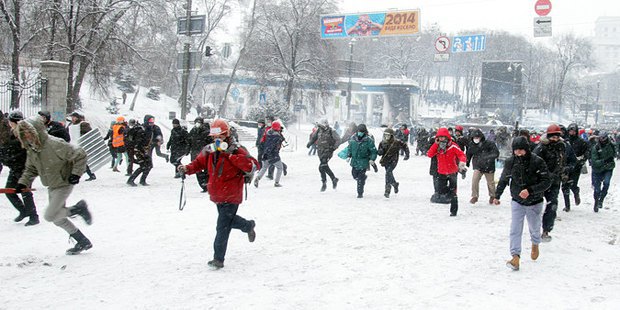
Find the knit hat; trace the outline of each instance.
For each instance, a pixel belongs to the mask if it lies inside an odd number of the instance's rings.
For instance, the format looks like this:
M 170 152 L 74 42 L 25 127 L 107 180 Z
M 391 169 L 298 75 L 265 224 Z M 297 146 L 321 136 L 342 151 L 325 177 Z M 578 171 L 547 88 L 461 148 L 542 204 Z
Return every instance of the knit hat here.
M 9 113 L 8 117 L 9 121 L 16 123 L 24 119 L 24 117 L 21 111 L 13 111 Z
M 367 128 L 365 124 L 359 124 L 357 127 L 357 131 L 359 132 L 368 133 L 368 132 Z
M 172 124 L 175 125 L 180 125 L 180 121 L 179 120 L 175 118 L 175 119 L 172 120 Z
M 517 136 L 519 137 L 514 138 L 512 143 L 512 147 L 513 151 L 518 149 L 525 150 L 529 152 L 530 150 L 530 146 L 528 141 L 527 138 L 526 138 L 522 136 Z
M 39 111 L 38 114 L 39 115 L 43 117 L 44 119 L 45 117 L 46 122 L 50 121 L 51 117 L 51 115 L 49 111 Z

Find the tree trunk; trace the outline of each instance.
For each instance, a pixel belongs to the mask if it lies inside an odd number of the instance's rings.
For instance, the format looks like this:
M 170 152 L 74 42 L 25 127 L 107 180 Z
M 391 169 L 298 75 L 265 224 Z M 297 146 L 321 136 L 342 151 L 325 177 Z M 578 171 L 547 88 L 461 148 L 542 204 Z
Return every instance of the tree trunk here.
M 0 1 L 0 8 L 11 31 L 13 47 L 12 48 L 12 60 L 11 64 L 12 80 L 12 84 L 10 109 L 19 109 L 20 88 L 19 77 L 19 69 L 20 47 L 21 43 L 20 36 L 20 21 L 21 15 L 20 11 L 21 7 L 21 2 L 18 0 L 13 1 L 13 15 L 8 11 L 4 1 Z

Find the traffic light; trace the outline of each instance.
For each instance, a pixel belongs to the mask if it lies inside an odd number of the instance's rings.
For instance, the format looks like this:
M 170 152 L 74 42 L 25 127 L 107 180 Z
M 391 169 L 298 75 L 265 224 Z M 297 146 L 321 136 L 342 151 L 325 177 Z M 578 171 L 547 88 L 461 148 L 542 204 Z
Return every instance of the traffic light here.
M 212 51 L 211 53 L 211 48 L 210 46 L 206 46 L 205 49 L 205 56 L 208 57 L 213 56 Z

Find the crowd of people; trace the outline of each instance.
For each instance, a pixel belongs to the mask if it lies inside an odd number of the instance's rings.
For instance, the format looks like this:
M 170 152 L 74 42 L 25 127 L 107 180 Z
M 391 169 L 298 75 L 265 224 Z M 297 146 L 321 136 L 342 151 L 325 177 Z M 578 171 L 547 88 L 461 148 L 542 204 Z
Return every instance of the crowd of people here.
M 521 252 L 521 236 L 525 218 L 528 222 L 532 245 L 531 258 L 535 260 L 539 254 L 539 242 L 551 242 L 561 191 L 564 202 L 564 212 L 570 212 L 572 203 L 579 205 L 582 199 L 579 184 L 580 176 L 591 169 L 594 213 L 603 209 L 616 159 L 620 158 L 617 133 L 579 128 L 578 124 L 562 125 L 550 124 L 544 132 L 531 132 L 526 129 L 508 131 L 505 126 L 485 133 L 479 128 L 445 127 L 428 130 L 424 128 L 409 128 L 405 123 L 392 129 L 384 127 L 381 139 L 377 141 L 365 124 L 350 123 L 341 136 L 339 128 L 333 128 L 325 118 L 316 123 L 306 146 L 317 156 L 321 193 L 328 189 L 328 176 L 332 189 L 337 189 L 339 179 L 328 165 L 335 151 L 344 146 L 336 155 L 350 163 L 352 177 L 356 182 L 357 198 L 363 198 L 368 170 L 378 171 L 376 160 L 385 170 L 385 197 L 399 193 L 399 183 L 393 175 L 401 156 L 406 162 L 410 157 L 410 146 L 415 145 L 415 155 L 429 156 L 429 172 L 433 179 L 434 192 L 430 198 L 431 203 L 448 204 L 450 216 L 457 216 L 459 205 L 457 186 L 458 178 L 466 179 L 468 170 L 472 168 L 470 204 L 476 204 L 481 200 L 480 181 L 485 178 L 489 204 L 498 204 L 506 186 L 510 189 L 512 216 L 510 247 L 512 258 L 506 265 L 518 271 Z M 252 184 L 258 188 L 263 178 L 274 180 L 274 187 L 282 187 L 281 180 L 287 173 L 287 167 L 279 153 L 286 143 L 282 121 L 272 116 L 259 120 L 255 145 L 259 154 L 256 159 L 239 143 L 236 130 L 224 120 L 216 119 L 210 124 L 201 117 L 195 119 L 190 131 L 176 119 L 172 120 L 172 129 L 165 145 L 169 155 L 159 149 L 164 143 L 162 131 L 152 115 L 146 114 L 141 125 L 136 119 L 125 120 L 121 115 L 111 124 L 106 138 L 112 157 L 110 169 L 120 173 L 120 166 L 126 161 L 127 186 L 149 186 L 147 178 L 153 166 L 153 152 L 172 164 L 174 170 L 170 177 L 185 178 L 186 174 L 196 174 L 198 187 L 217 205 L 218 215 L 213 259 L 208 265 L 222 269 L 230 231 L 234 228 L 247 233 L 250 243 L 256 239 L 255 222 L 238 216 L 236 211 L 243 200 L 244 184 Z M 67 125 L 51 120 L 49 112 L 41 111 L 36 118 L 25 119 L 18 110 L 7 114 L 0 114 L 0 163 L 10 169 L 5 191 L 8 199 L 19 213 L 14 221 L 19 222 L 27 218 L 26 226 L 39 225 L 39 217 L 30 186 L 37 176 L 49 190 L 49 205 L 44 214 L 44 218 L 65 230 L 77 243 L 65 252 L 71 256 L 93 247 L 91 241 L 69 220 L 70 216 L 79 215 L 90 225 L 92 220 L 87 203 L 82 199 L 74 206 L 66 207 L 66 200 L 84 172 L 88 175 L 87 181 L 97 180 L 87 164 L 87 153 L 77 144 L 78 138 L 93 129 L 80 112 L 73 112 Z M 504 169 L 496 185 L 495 179 L 496 167 Z M 180 159 L 190 154 L 191 163 L 183 165 Z

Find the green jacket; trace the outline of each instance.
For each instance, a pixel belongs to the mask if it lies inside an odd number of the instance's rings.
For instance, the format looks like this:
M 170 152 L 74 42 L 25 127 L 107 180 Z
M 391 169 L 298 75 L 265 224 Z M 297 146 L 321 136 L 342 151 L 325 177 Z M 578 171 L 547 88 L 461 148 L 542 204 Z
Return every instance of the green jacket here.
M 351 158 L 350 164 L 354 169 L 359 170 L 364 170 L 368 169 L 370 165 L 369 163 L 370 159 L 374 161 L 377 157 L 377 150 L 374 143 L 373 139 L 366 135 L 361 138 L 354 134 L 349 141 L 348 148 L 347 157 Z
M 597 142 L 594 147 L 591 148 L 591 160 L 592 170 L 597 173 L 600 173 L 606 171 L 615 169 L 615 152 L 614 145 L 610 142 L 604 145 Z
M 27 158 L 25 170 L 18 182 L 30 187 L 34 179 L 39 176 L 43 185 L 52 188 L 56 188 L 70 185 L 68 179 L 71 174 L 81 176 L 86 170 L 87 155 L 83 149 L 68 143 L 62 139 L 50 136 L 47 133 L 44 124 L 39 120 L 35 118 L 31 118 L 19 122 L 15 130 L 16 135 L 22 142 L 22 147 L 26 148 L 27 152 Z M 35 136 L 35 143 L 28 144 L 23 136 L 27 134 Z

